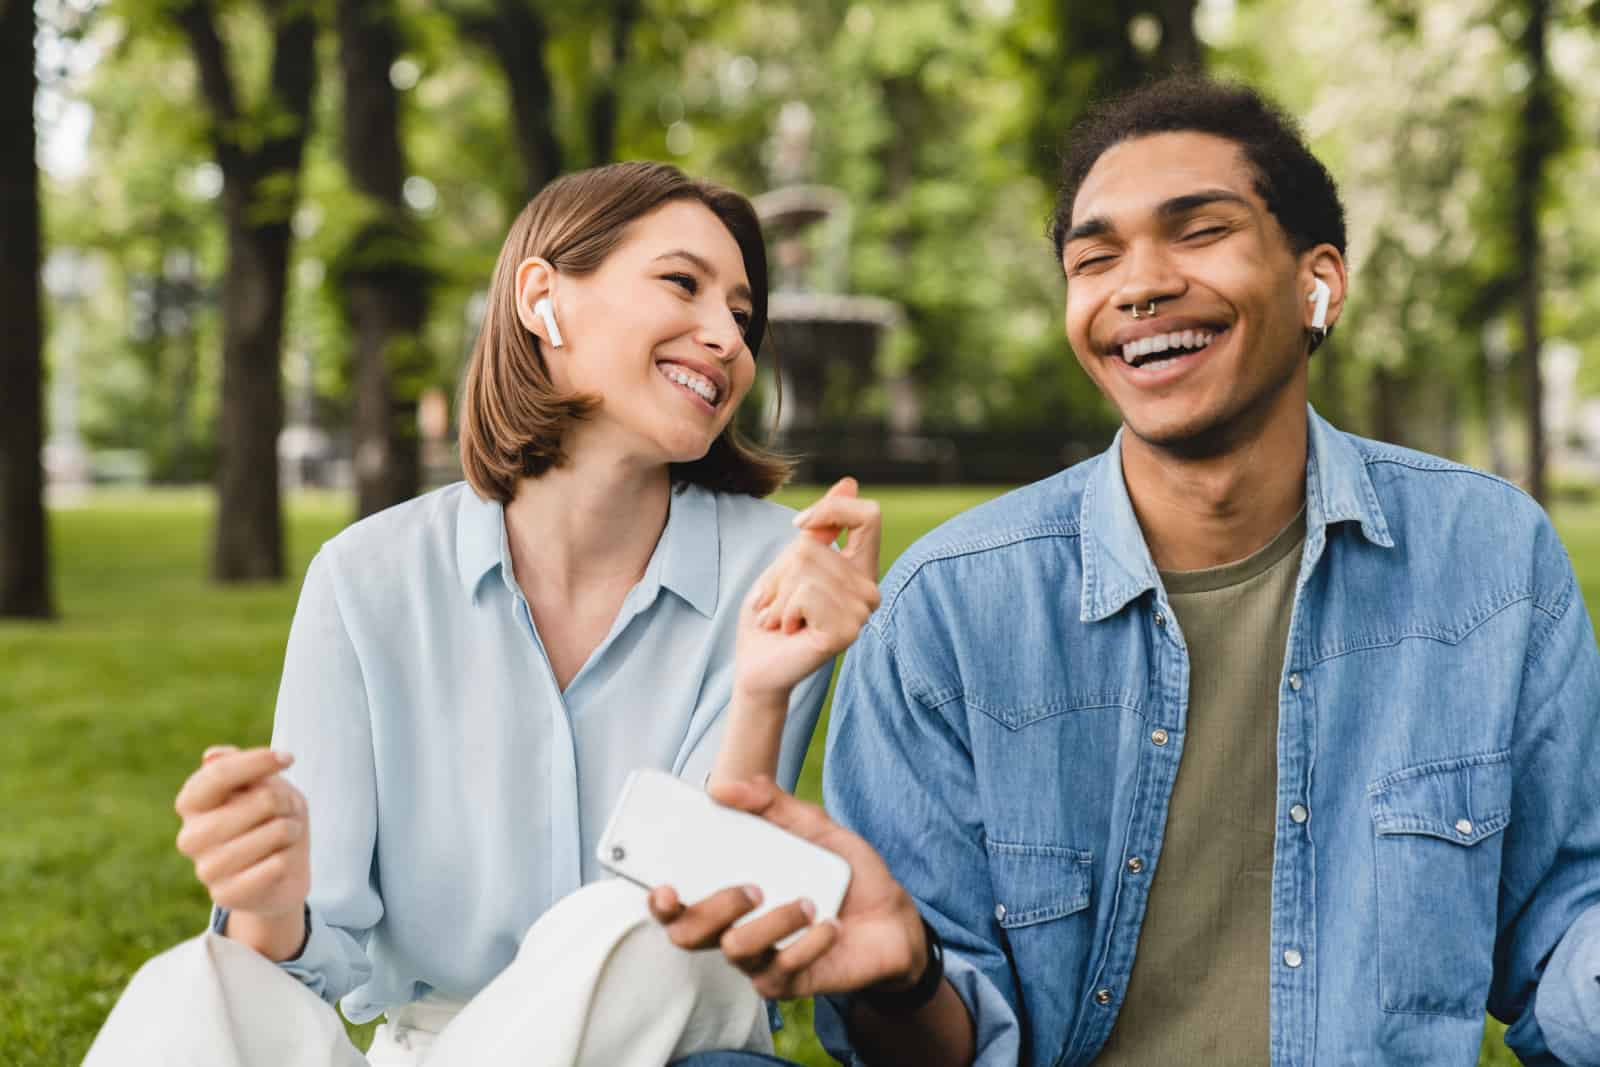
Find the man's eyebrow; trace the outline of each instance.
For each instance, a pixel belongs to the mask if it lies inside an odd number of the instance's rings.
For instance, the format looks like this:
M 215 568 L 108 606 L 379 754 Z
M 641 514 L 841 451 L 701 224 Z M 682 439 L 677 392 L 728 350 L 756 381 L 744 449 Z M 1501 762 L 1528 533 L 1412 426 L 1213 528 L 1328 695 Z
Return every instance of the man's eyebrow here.
M 1217 203 L 1231 203 L 1248 207 L 1252 206 L 1247 199 L 1231 191 L 1219 188 L 1181 195 L 1164 201 L 1156 208 L 1157 214 L 1166 220 L 1180 217 L 1206 206 Z M 1112 223 L 1105 216 L 1094 216 L 1075 225 L 1068 230 L 1062 240 L 1063 247 L 1077 240 L 1105 235 L 1114 231 Z
M 1217 203 L 1231 203 L 1248 207 L 1252 206 L 1246 198 L 1226 189 L 1211 189 L 1172 198 L 1165 201 L 1158 207 L 1158 214 L 1168 219 L 1184 215 L 1206 206 Z
M 674 249 L 656 256 L 652 262 L 673 258 L 680 258 L 688 261 L 703 273 L 713 278 L 717 277 L 717 272 L 708 260 L 696 253 L 685 249 Z M 740 283 L 732 288 L 730 295 L 747 300 L 753 300 L 750 288 L 746 284 Z

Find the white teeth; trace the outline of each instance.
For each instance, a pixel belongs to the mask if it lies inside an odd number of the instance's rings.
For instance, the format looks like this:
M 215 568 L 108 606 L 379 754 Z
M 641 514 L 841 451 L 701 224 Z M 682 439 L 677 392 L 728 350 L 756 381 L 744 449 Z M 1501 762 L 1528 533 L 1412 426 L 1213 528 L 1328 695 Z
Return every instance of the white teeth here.
M 686 387 L 711 404 L 716 404 L 718 390 L 714 384 L 702 376 L 675 365 L 661 365 L 662 374 L 671 381 Z
M 1215 334 L 1210 331 L 1189 329 L 1182 331 L 1150 336 L 1122 345 L 1120 352 L 1122 359 L 1131 364 L 1143 357 L 1176 349 L 1188 351 L 1203 348 L 1213 340 Z

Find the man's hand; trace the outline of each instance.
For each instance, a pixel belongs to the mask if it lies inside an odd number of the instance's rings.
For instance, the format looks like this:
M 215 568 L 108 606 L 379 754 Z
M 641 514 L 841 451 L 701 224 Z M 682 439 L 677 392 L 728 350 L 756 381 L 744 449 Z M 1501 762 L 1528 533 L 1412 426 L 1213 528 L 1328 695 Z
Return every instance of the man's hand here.
M 769 778 L 713 785 L 709 792 L 719 803 L 757 815 L 845 858 L 853 875 L 837 919 L 815 925 L 791 945 L 779 951 L 775 943 L 813 923 L 810 901 L 790 902 L 745 925 L 733 929 L 732 924 L 759 904 L 759 895 L 744 887 L 730 888 L 686 907 L 670 887 L 658 887 L 650 893 L 651 915 L 664 924 L 673 942 L 686 950 L 718 947 L 735 966 L 749 975 L 761 996 L 778 999 L 856 992 L 871 986 L 896 989 L 911 988 L 927 966 L 925 935 L 915 903 L 890 874 L 882 859 L 866 841 L 836 824 L 820 807 L 800 801 L 779 789 Z

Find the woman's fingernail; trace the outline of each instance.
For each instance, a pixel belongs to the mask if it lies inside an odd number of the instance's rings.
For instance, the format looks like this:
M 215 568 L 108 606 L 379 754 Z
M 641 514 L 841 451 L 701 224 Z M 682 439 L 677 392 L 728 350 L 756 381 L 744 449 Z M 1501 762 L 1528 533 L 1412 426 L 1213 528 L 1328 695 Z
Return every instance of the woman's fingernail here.
M 804 525 L 811 515 L 814 508 L 809 507 L 795 514 L 792 520 L 792 524 L 796 527 L 800 527 Z
M 753 884 L 742 886 L 744 893 L 752 906 L 757 906 L 762 902 L 763 896 L 762 892 L 759 887 Z
M 800 909 L 805 916 L 808 922 L 814 921 L 816 916 L 816 908 L 811 900 L 804 898 L 800 902 Z
M 286 768 L 294 762 L 294 757 L 290 752 L 275 750 L 274 755 L 277 761 L 280 766 Z
M 236 747 L 231 745 L 214 745 L 207 748 L 203 754 L 203 762 L 237 751 Z

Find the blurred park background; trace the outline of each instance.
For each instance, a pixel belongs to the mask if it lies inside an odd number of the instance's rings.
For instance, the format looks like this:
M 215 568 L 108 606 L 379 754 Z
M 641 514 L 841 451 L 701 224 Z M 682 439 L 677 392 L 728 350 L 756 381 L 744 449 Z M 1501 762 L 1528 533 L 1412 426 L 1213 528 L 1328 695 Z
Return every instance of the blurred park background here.
M 653 0 L 0 0 L 0 709 L 8 741 L 0 755 L 0 1063 L 75 1064 L 137 963 L 202 926 L 205 897 L 173 846 L 172 795 L 209 742 L 264 742 L 292 606 L 310 553 L 348 521 L 455 478 L 453 404 L 500 239 L 525 200 L 558 173 L 620 158 L 665 159 L 756 196 L 773 243 L 775 350 L 744 416 L 753 432 L 804 454 L 807 481 L 856 472 L 887 505 L 886 566 L 914 537 L 966 506 L 1098 450 L 1115 425 L 1062 339 L 1063 282 L 1044 235 L 1060 133 L 1093 97 L 1176 67 L 1199 67 L 1261 86 L 1293 111 L 1342 186 L 1350 216 L 1353 293 L 1343 322 L 1312 363 L 1314 403 L 1342 427 L 1459 458 L 1519 481 L 1551 508 L 1594 605 L 1600 590 L 1600 215 L 1590 209 L 1600 169 L 1600 2 L 1584 0 Z M 780 1048 L 821 1064 L 800 1004 Z M 801 789 L 818 795 L 820 732 Z M 1512 1062 L 1490 1026 L 1482 1062 Z M 772 364 L 782 362 L 783 404 L 775 411 Z

